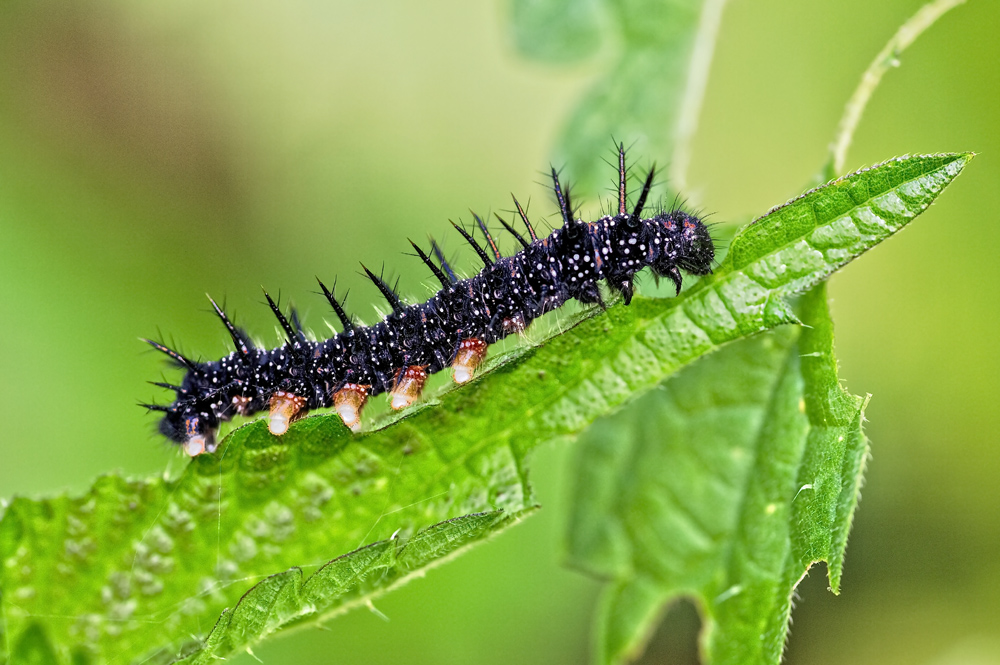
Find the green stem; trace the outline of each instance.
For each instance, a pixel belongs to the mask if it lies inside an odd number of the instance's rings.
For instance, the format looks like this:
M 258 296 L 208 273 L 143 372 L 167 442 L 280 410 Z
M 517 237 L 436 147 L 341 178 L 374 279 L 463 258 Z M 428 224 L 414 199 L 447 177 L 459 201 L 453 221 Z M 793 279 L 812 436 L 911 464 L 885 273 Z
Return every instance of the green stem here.
M 839 124 L 837 134 L 830 146 L 830 159 L 828 163 L 826 175 L 827 179 L 833 179 L 843 173 L 847 154 L 854 134 L 869 100 L 886 72 L 891 68 L 899 65 L 899 56 L 926 30 L 948 11 L 965 2 L 965 0 L 935 0 L 926 4 L 912 17 L 902 25 L 875 58 L 866 70 L 857 88 L 849 100 Z
M 705 0 L 700 17 L 686 83 L 682 98 L 676 130 L 674 151 L 669 171 L 669 182 L 676 191 L 684 191 L 687 187 L 686 176 L 691 157 L 691 145 L 696 134 L 719 29 L 726 0 Z

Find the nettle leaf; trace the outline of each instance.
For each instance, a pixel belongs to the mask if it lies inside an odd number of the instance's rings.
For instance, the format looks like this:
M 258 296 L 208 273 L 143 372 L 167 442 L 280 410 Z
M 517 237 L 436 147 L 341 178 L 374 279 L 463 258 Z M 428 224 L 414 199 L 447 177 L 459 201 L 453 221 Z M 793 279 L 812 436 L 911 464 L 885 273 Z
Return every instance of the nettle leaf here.
M 612 44 L 615 51 L 605 72 L 582 97 L 561 132 L 554 155 L 557 164 L 588 165 L 570 172 L 574 185 L 590 195 L 606 192 L 607 172 L 591 157 L 606 153 L 608 137 L 630 137 L 637 154 L 669 155 L 672 149 L 679 103 L 684 91 L 703 0 L 588 0 L 582 3 L 563 0 L 512 0 L 512 26 L 515 43 L 525 56 L 549 62 L 572 62 L 597 53 L 601 44 Z
M 832 590 L 838 590 L 847 538 L 869 446 L 862 430 L 866 400 L 846 393 L 838 383 L 833 347 L 833 331 L 823 282 L 803 296 L 798 308 L 804 327 L 785 327 L 734 343 L 686 368 L 617 416 L 598 422 L 582 436 L 575 454 L 575 470 L 567 542 L 569 564 L 610 580 L 598 618 L 596 655 L 599 662 L 621 662 L 637 655 L 665 604 L 685 594 L 698 600 L 704 620 L 703 653 L 708 663 L 778 663 L 783 649 L 794 589 L 814 561 L 827 561 Z
M 818 188 L 774 210 L 739 232 L 717 272 L 674 299 L 636 298 L 631 305 L 584 313 L 570 329 L 543 343 L 494 360 L 491 370 L 468 386 L 442 394 L 381 429 L 354 436 L 333 415 L 306 417 L 279 440 L 258 420 L 231 433 L 215 455 L 195 458 L 178 479 L 125 480 L 114 476 L 100 478 L 84 497 L 14 498 L 0 522 L 1 662 L 204 662 L 231 654 L 279 628 L 322 619 L 364 602 L 466 546 L 497 532 L 535 507 L 527 477 L 527 455 L 541 442 L 581 432 L 589 423 L 654 388 L 680 368 L 729 342 L 798 320 L 784 299 L 814 286 L 838 268 L 902 228 L 928 206 L 972 158 L 969 154 L 946 154 L 895 159 Z M 830 486 L 811 480 L 814 499 L 799 499 L 794 510 L 818 511 Z M 821 559 L 831 549 L 803 539 L 793 540 L 793 555 Z M 731 592 L 733 603 L 719 606 L 720 627 L 726 612 L 756 612 Z

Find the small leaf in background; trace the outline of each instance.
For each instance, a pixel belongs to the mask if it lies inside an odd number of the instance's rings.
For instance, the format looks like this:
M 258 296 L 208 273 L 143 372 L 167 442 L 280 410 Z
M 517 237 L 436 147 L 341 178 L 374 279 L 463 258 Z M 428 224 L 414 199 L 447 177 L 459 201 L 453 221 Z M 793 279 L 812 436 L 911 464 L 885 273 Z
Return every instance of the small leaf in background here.
M 702 4 L 701 0 L 675 0 L 669 3 L 650 0 L 591 0 L 582 4 L 562 0 L 514 0 L 512 13 L 514 41 L 526 56 L 550 62 L 573 61 L 596 52 L 597 44 L 612 44 L 616 50 L 614 61 L 581 99 L 562 130 L 554 155 L 556 166 L 571 165 L 570 182 L 589 197 L 606 195 L 610 181 L 599 160 L 592 156 L 606 154 L 611 136 L 633 145 L 636 154 L 668 157 L 672 152 L 679 106 L 683 93 Z
M 510 4 L 512 32 L 517 50 L 527 57 L 541 61 L 560 64 L 577 62 L 597 53 L 605 40 L 605 28 L 602 13 L 605 9 L 602 0 L 512 0 Z
M 583 435 L 575 452 L 576 470 L 567 540 L 570 564 L 609 580 L 597 626 L 599 662 L 621 662 L 637 655 L 665 604 L 683 595 L 696 597 L 704 615 L 703 652 L 711 663 L 779 663 L 784 643 L 793 589 L 814 561 L 827 561 L 832 590 L 838 590 L 847 535 L 856 503 L 868 445 L 862 430 L 864 399 L 847 394 L 838 383 L 824 282 L 803 297 L 798 308 L 804 327 L 784 328 L 734 343 L 688 367 L 619 416 L 600 421 Z
M 215 455 L 195 457 L 177 480 L 100 478 L 83 497 L 14 498 L 0 521 L 0 634 L 0 661 L 115 662 L 169 662 L 178 655 L 227 653 L 289 623 L 320 619 L 393 586 L 406 576 L 499 529 L 535 505 L 527 476 L 528 456 L 537 445 L 559 436 L 578 434 L 592 422 L 653 389 L 679 369 L 727 343 L 797 320 L 784 299 L 802 292 L 908 224 L 959 174 L 972 155 L 951 154 L 897 158 L 819 188 L 775 209 L 740 232 L 716 272 L 673 299 L 634 298 L 632 305 L 585 312 L 572 327 L 542 344 L 494 361 L 492 370 L 469 385 L 446 392 L 381 429 L 352 436 L 335 414 L 305 418 L 278 440 L 260 419 L 231 433 Z M 822 392 L 834 384 L 832 357 L 803 362 L 804 398 L 812 432 L 842 426 L 835 397 Z M 842 512 L 827 513 L 834 481 L 820 459 L 815 473 L 798 480 L 813 487 L 792 504 L 794 520 L 813 525 L 843 523 Z M 734 558 L 712 601 L 722 637 L 744 600 L 758 597 L 738 588 L 745 559 Z M 834 548 L 819 529 L 794 538 L 790 556 L 821 558 Z M 617 653 L 633 644 L 638 630 L 626 620 L 608 629 Z M 646 602 L 622 602 L 623 611 L 646 617 L 657 594 L 645 593 Z M 711 499 L 726 488 L 693 488 Z M 686 535 L 700 543 L 704 535 L 691 528 Z M 629 594 L 659 588 L 631 585 Z M 799 346 L 823 332 L 817 325 Z M 616 552 L 608 562 L 629 561 Z M 830 561 L 834 581 L 840 564 Z

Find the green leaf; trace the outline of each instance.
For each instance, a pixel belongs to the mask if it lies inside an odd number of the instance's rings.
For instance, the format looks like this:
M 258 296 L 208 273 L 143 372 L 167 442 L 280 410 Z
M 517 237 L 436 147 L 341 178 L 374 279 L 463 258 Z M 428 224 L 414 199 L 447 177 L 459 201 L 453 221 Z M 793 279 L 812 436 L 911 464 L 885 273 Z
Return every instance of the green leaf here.
M 589 196 L 606 192 L 607 175 L 593 155 L 605 154 L 611 136 L 633 146 L 637 154 L 671 155 L 678 111 L 683 94 L 702 4 L 702 0 L 676 0 L 669 2 L 654 0 L 590 0 L 580 3 L 563 0 L 514 0 L 512 15 L 515 42 L 524 55 L 549 62 L 572 61 L 594 54 L 602 43 L 614 44 L 615 53 L 605 72 L 582 97 L 562 131 L 554 156 L 556 163 L 571 165 L 573 184 Z
M 394 539 L 377 542 L 326 563 L 306 580 L 301 569 L 297 567 L 270 577 L 250 589 L 231 611 L 226 609 L 202 645 L 181 660 L 186 663 L 213 663 L 221 656 L 231 654 L 281 628 L 291 626 L 301 618 L 310 618 L 316 607 L 328 605 L 334 600 L 341 602 L 341 611 L 349 609 L 351 600 L 358 602 L 368 597 L 375 587 L 389 588 L 405 580 L 407 576 L 429 565 L 441 562 L 461 548 L 477 541 L 505 525 L 508 520 L 501 510 L 455 518 L 434 526 L 405 541 Z
M 793 589 L 814 561 L 827 561 L 832 590 L 838 590 L 846 542 L 868 448 L 862 429 L 865 400 L 847 394 L 838 384 L 824 283 L 811 290 L 800 303 L 803 328 L 784 328 L 737 342 L 685 369 L 619 416 L 598 422 L 579 441 L 567 539 L 570 564 L 610 580 L 599 617 L 597 655 L 601 662 L 621 662 L 637 654 L 664 605 L 682 594 L 697 598 L 705 621 L 703 652 L 710 663 L 779 663 L 785 638 Z
M 895 232 L 926 208 L 972 157 L 953 154 L 895 159 L 815 190 L 757 220 L 734 238 L 731 253 L 714 274 L 673 300 L 636 298 L 630 306 L 585 313 L 574 327 L 542 344 L 495 360 L 490 371 L 466 387 L 442 394 L 381 429 L 353 436 L 333 415 L 305 418 L 278 440 L 260 420 L 232 432 L 216 455 L 196 457 L 178 479 L 125 480 L 112 476 L 99 479 L 85 496 L 12 500 L 0 522 L 2 662 L 140 661 L 167 662 L 179 657 L 194 660 L 229 654 L 280 627 L 318 620 L 366 600 L 462 547 L 499 530 L 535 506 L 527 475 L 527 456 L 540 442 L 578 433 L 590 423 L 658 385 L 677 370 L 726 343 L 797 319 L 783 299 L 817 283 L 832 271 Z
M 555 63 L 572 63 L 587 58 L 599 50 L 604 40 L 602 15 L 603 3 L 599 0 L 511 0 L 511 21 L 512 35 L 516 46 L 522 54 L 537 60 Z

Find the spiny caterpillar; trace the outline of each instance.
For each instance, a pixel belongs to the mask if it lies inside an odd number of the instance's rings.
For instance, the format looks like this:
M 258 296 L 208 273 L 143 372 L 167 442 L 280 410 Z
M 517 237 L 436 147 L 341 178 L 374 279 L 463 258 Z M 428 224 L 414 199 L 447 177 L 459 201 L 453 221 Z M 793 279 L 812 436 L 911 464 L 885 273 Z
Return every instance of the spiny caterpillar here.
M 430 255 L 410 240 L 416 252 L 443 288 L 423 304 L 405 304 L 391 286 L 362 265 L 366 274 L 389 303 L 393 312 L 372 326 L 356 326 L 333 291 L 320 282 L 321 289 L 342 324 L 343 331 L 329 339 L 315 342 L 306 337 L 293 310 L 287 319 L 273 299 L 264 293 L 288 340 L 277 349 L 259 349 L 210 297 L 211 304 L 234 342 L 236 351 L 216 362 L 196 362 L 155 341 L 145 340 L 187 371 L 180 386 L 154 382 L 177 393 L 172 405 L 141 405 L 165 414 L 158 429 L 192 456 L 215 451 L 218 426 L 236 415 L 249 415 L 268 409 L 270 433 L 284 435 L 292 422 L 314 409 L 332 406 L 349 429 L 358 430 L 362 408 L 369 397 L 388 392 L 392 409 L 403 409 L 417 401 L 428 376 L 451 366 L 455 383 L 468 383 L 485 357 L 489 345 L 513 333 L 521 333 L 535 319 L 574 298 L 585 304 L 603 304 L 599 282 L 622 296 L 626 306 L 632 300 L 634 274 L 649 266 L 655 275 L 670 278 L 679 294 L 682 283 L 681 269 L 696 276 L 710 273 L 716 250 L 706 225 L 695 216 L 679 209 L 661 210 L 649 218 L 642 217 L 656 169 L 650 169 L 635 205 L 629 210 L 624 145 L 618 144 L 617 212 L 588 223 L 575 218 L 569 191 L 561 186 L 556 170 L 550 173 L 563 225 L 541 240 L 515 197 L 515 208 L 530 237 L 525 238 L 497 214 L 499 222 L 523 246 L 515 255 L 503 257 L 482 218 L 473 215 L 487 243 L 481 247 L 462 226 L 454 225 L 486 266 L 475 276 L 459 280 L 432 239 Z

